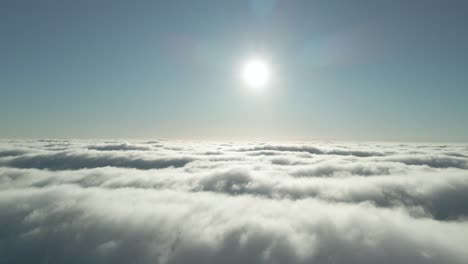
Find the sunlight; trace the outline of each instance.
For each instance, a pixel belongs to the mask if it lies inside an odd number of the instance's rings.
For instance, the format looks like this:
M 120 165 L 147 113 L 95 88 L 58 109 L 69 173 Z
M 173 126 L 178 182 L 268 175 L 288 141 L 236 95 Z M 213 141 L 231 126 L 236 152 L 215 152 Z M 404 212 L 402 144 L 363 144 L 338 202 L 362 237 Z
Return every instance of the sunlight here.
M 246 85 L 252 88 L 256 89 L 266 87 L 270 80 L 270 71 L 269 67 L 267 63 L 260 59 L 251 59 L 245 63 L 242 69 L 242 78 Z

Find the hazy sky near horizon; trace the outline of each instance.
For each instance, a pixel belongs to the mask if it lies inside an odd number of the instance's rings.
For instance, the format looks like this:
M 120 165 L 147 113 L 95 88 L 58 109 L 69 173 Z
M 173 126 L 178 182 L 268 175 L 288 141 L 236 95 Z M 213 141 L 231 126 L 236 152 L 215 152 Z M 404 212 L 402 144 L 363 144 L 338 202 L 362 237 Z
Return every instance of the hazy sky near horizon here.
M 2 0 L 0 7 L 0 137 L 135 137 L 225 138 L 266 137 L 355 140 L 468 141 L 468 1 L 459 0 L 386 0 L 267 0 L 223 1 L 137 0 L 133 1 L 97 0 Z M 251 57 L 262 57 L 271 67 L 272 77 L 268 86 L 260 93 L 251 92 L 239 78 L 240 67 Z

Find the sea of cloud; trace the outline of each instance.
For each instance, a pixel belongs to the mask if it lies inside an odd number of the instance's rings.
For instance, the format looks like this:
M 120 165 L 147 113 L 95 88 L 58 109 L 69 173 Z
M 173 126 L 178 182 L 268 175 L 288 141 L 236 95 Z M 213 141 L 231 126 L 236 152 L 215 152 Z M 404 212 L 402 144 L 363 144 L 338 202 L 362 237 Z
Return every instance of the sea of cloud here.
M 468 263 L 468 145 L 459 144 L 315 142 L 225 142 L 89 140 L 1 140 L 0 145 L 0 263 L 299 263 Z

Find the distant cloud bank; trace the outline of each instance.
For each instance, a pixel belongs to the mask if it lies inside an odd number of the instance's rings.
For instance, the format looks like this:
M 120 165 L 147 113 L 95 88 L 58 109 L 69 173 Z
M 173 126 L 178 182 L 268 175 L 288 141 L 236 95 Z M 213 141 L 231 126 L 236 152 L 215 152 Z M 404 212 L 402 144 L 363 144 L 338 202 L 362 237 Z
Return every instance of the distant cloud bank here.
M 0 263 L 299 263 L 468 263 L 468 145 L 373 143 L 338 143 L 306 142 L 296 143 L 254 142 L 189 142 L 161 140 L 147 141 L 3 140 L 0 144 Z

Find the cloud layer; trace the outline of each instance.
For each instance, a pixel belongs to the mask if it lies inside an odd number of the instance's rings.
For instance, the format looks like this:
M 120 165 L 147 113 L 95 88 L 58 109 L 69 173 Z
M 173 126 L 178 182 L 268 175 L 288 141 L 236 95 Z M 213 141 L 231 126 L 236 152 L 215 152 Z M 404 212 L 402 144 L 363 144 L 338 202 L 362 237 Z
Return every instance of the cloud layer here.
M 259 142 L 183 142 L 162 140 L 141 142 L 109 141 L 18 140 L 14 141 L 0 141 L 0 263 L 385 263 L 468 263 L 468 254 L 465 248 L 468 240 L 468 145 L 299 142 L 291 143 Z

